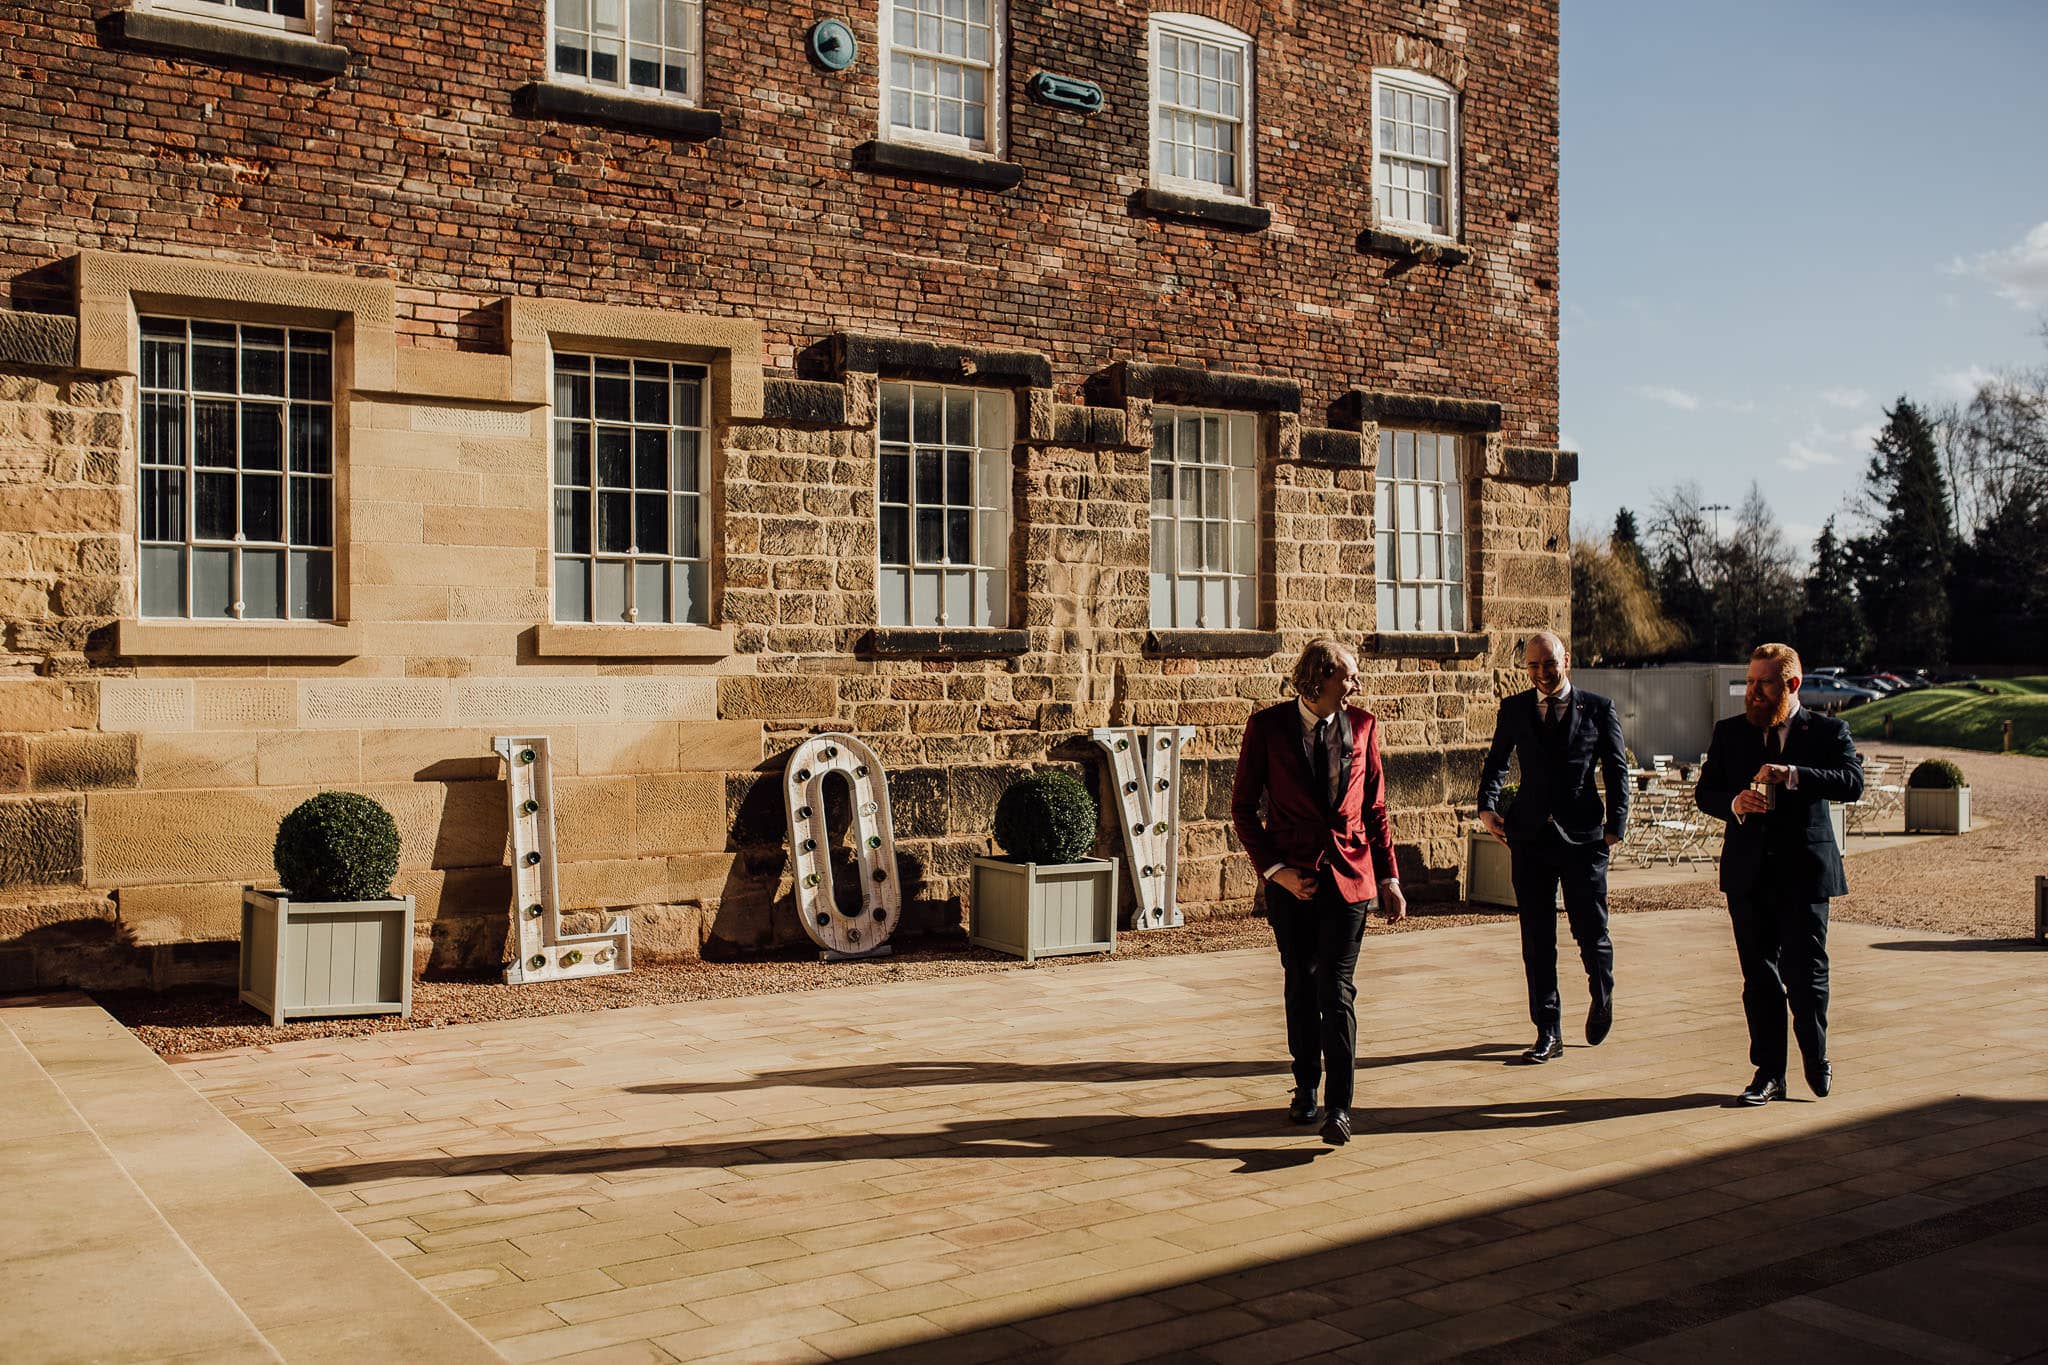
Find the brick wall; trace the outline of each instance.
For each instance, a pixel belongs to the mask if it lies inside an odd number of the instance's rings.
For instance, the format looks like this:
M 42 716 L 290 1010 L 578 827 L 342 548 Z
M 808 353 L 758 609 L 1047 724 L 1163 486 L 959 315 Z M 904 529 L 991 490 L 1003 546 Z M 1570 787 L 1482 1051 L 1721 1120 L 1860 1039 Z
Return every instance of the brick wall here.
M 512 95 L 541 72 L 542 0 L 469 6 L 341 4 L 333 38 L 353 54 L 345 75 L 325 80 L 113 46 L 89 6 L 0 4 L 17 77 L 0 81 L 0 164 L 53 170 L 0 177 L 0 256 L 21 321 L 0 331 L 0 943 L 35 948 L 44 979 L 163 979 L 218 970 L 239 884 L 265 879 L 276 816 L 320 785 L 370 790 L 393 807 L 405 838 L 401 887 L 421 896 L 419 965 L 488 965 L 505 942 L 504 805 L 488 737 L 514 731 L 555 737 L 566 900 L 588 908 L 634 907 L 644 952 L 740 951 L 802 940 L 788 905 L 779 764 L 800 735 L 831 727 L 860 733 L 888 763 L 912 932 L 957 925 L 966 869 L 1004 782 L 1035 764 L 1063 763 L 1097 782 L 1085 731 L 1103 723 L 1196 727 L 1183 801 L 1181 897 L 1190 914 L 1246 909 L 1252 876 L 1225 827 L 1231 764 L 1244 717 L 1273 700 L 1299 643 L 1319 629 L 1367 640 L 1365 700 L 1384 720 L 1404 868 L 1426 897 L 1452 894 L 1462 856 L 1457 815 L 1521 633 L 1566 624 L 1567 463 L 1556 454 L 1556 17 L 1554 4 L 1188 5 L 1257 33 L 1259 199 L 1274 221 L 1255 234 L 1134 214 L 1146 177 L 1143 5 L 1012 3 L 1008 152 L 1025 178 L 1003 195 L 855 172 L 849 162 L 875 126 L 874 20 L 853 12 L 862 61 L 833 76 L 804 60 L 800 15 L 708 5 L 705 104 L 724 115 L 724 134 L 700 144 L 515 114 Z M 98 354 L 71 257 L 104 250 L 269 266 L 388 289 L 396 374 L 349 396 L 344 505 L 350 652 L 336 659 L 225 648 L 199 659 L 146 651 L 135 640 L 134 379 L 62 358 Z M 810 378 L 834 397 L 827 421 L 728 411 L 718 429 L 718 651 L 687 656 L 566 657 L 535 645 L 548 605 L 545 408 L 523 389 L 506 300 L 544 297 L 757 323 L 770 379 Z M 1052 387 L 1021 389 L 1012 502 L 1020 653 L 994 658 L 896 657 L 875 649 L 875 372 L 832 368 L 820 343 L 842 329 L 1028 350 L 1050 360 Z M 1278 639 L 1259 654 L 1162 651 L 1146 632 L 1148 401 L 1097 390 L 1108 367 L 1129 359 L 1271 376 L 1300 385 L 1300 410 L 1262 410 L 1262 622 Z M 1474 646 L 1443 655 L 1374 639 L 1371 454 L 1376 427 L 1337 411 L 1353 389 L 1497 402 L 1498 430 L 1469 434 Z M 1373 61 L 1436 73 L 1463 92 L 1463 263 L 1433 265 L 1360 249 L 1370 218 L 1365 110 Z M 1108 106 L 1087 117 L 1033 104 L 1022 85 L 1041 68 L 1099 81 Z

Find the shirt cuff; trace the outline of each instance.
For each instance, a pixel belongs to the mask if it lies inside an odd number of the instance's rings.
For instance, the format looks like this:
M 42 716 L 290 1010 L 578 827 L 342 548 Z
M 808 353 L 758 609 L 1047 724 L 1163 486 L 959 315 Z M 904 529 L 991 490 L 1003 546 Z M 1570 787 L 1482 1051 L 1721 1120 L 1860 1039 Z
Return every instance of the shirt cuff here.
M 1287 865 L 1283 863 L 1277 863 L 1265 869 L 1262 873 L 1262 879 L 1270 880 Z
M 1794 766 L 1788 768 L 1788 776 L 1784 785 L 1788 791 L 1796 791 L 1798 787 L 1798 782 L 1800 771 L 1798 767 Z

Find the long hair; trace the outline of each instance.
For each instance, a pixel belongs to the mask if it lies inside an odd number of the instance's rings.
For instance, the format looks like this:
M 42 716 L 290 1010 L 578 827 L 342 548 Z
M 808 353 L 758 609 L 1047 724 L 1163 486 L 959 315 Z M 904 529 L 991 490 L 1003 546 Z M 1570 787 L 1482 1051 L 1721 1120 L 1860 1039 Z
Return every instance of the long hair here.
M 1355 669 L 1357 665 L 1356 654 L 1347 646 L 1333 636 L 1318 636 L 1307 644 L 1292 668 L 1290 682 L 1297 695 L 1310 699 L 1320 693 L 1324 683 L 1347 662 Z

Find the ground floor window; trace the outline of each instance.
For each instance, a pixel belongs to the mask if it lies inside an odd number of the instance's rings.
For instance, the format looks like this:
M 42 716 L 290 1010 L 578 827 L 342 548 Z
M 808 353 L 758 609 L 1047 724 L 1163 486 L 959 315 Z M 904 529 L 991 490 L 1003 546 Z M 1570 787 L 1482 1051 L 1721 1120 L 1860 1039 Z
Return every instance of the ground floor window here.
M 1256 454 L 1258 422 L 1254 414 L 1155 408 L 1151 480 L 1150 625 L 1162 629 L 1256 629 L 1257 522 Z
M 1376 498 L 1378 583 L 1377 610 L 1379 630 L 1389 632 L 1433 632 L 1466 630 L 1466 578 L 1462 442 L 1454 436 L 1427 432 L 1382 430 L 1379 439 Z
M 889 383 L 881 385 L 879 461 L 878 621 L 883 626 L 1001 627 L 1009 624 L 1010 486 L 1014 400 L 1009 392 L 940 385 Z
M 554 617 L 559 622 L 706 624 L 709 618 L 707 447 L 704 428 L 706 371 L 701 367 L 658 360 L 560 354 L 554 356 L 554 401 L 552 438 Z
M 138 498 L 140 614 L 145 617 L 248 620 L 324 620 L 334 616 L 334 450 L 331 334 L 294 328 L 150 317 L 141 320 Z

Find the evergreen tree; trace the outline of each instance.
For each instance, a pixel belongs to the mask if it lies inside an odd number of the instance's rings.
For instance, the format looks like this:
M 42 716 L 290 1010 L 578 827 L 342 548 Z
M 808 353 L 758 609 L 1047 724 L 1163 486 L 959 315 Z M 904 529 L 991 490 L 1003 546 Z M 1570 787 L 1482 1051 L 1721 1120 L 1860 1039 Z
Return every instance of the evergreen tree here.
M 1969 664 L 2010 663 L 2040 664 L 2048 661 L 2048 498 L 2023 494 L 2010 497 L 1978 530 L 1971 541 L 1957 550 L 1952 597 L 1954 658 Z
M 1804 582 L 1804 595 L 1797 635 L 1798 647 L 1810 658 L 1848 665 L 1864 659 L 1869 638 L 1856 600 L 1855 587 L 1848 551 L 1834 531 L 1834 518 L 1829 519 L 1814 543 L 1812 567 Z
M 1639 574 L 1647 581 L 1651 576 L 1650 562 L 1640 540 L 1636 519 L 1631 509 L 1624 507 L 1617 512 L 1613 531 L 1610 539 L 1613 552 L 1633 561 Z
M 1948 577 L 1954 550 L 1954 529 L 1934 430 L 1923 411 L 1903 396 L 1887 413 L 1887 423 L 1875 442 L 1861 504 L 1871 529 L 1848 542 L 1861 606 L 1879 661 L 1901 665 L 1945 663 L 1949 644 Z

